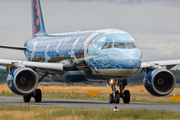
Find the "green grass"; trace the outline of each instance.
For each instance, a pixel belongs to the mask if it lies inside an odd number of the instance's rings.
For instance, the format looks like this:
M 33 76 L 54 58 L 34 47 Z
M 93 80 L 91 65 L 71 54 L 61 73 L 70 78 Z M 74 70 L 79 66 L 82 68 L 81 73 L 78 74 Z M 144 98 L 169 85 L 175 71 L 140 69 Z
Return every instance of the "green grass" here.
M 46 98 L 55 98 L 59 99 L 57 98 L 64 99 L 77 99 L 90 100 L 99 100 L 108 101 L 109 95 L 107 94 L 99 93 L 96 97 L 98 99 L 95 99 L 95 97 L 96 96 L 91 95 L 87 95 L 87 93 L 43 93 L 43 97 Z
M 67 116 L 71 116 L 71 118 L 76 117 L 80 118 L 81 119 L 96 119 L 101 120 L 108 119 L 106 120 L 115 119 L 176 119 L 180 118 L 180 112 L 169 112 L 162 110 L 149 110 L 144 108 L 138 109 L 124 109 L 117 111 L 119 112 L 114 112 L 113 109 L 108 109 L 100 108 L 102 109 L 83 108 L 74 108 L 56 107 L 38 107 L 27 105 L 28 106 L 23 106 L 5 105 L 0 105 L 0 112 L 5 111 L 10 111 L 12 114 L 12 116 L 8 116 L 4 114 L 3 118 L 8 119 L 14 119 L 13 116 L 13 112 L 17 111 L 21 111 L 23 113 L 20 115 L 26 114 L 29 112 L 34 112 L 36 115 L 33 116 L 37 119 L 43 119 L 62 118 Z
M 42 96 L 43 98 L 47 98 L 64 99 L 73 99 L 90 100 L 95 100 L 108 101 L 109 95 L 110 94 L 104 93 L 100 93 L 96 96 L 97 98 L 98 99 L 93 98 L 95 97 L 91 95 L 87 95 L 86 93 L 43 93 Z M 170 101 L 170 95 L 162 97 L 156 97 L 149 94 L 131 94 L 131 102 L 143 102 L 160 103 L 175 103 L 179 104 L 180 102 L 178 102 Z M 22 97 L 22 96 L 17 95 L 13 93 L 9 93 L 3 92 L 1 94 L 0 92 L 0 96 L 7 96 Z M 122 101 L 122 99 L 119 100 Z

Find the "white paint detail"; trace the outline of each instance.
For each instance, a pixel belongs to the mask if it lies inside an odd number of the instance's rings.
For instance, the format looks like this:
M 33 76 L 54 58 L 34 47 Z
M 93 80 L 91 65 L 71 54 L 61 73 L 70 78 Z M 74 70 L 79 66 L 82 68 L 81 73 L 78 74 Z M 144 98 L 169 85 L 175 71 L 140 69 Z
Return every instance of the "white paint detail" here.
M 48 49 L 50 45 L 50 43 L 49 43 L 46 48 L 45 53 L 45 61 L 43 62 L 49 62 L 47 61 L 51 59 L 50 58 L 47 53 L 48 53 Z
M 31 57 L 31 62 L 32 60 L 33 59 L 36 52 L 36 47 L 38 43 L 38 41 L 35 41 L 34 45 L 33 46 Z
M 76 57 L 74 53 L 75 53 L 74 50 L 76 46 L 76 45 L 80 39 L 82 37 L 80 37 L 73 43 L 71 51 L 70 50 L 69 54 L 71 57 L 72 58 L 73 58 L 77 61 Z
M 105 41 L 107 37 L 103 37 L 99 39 L 98 42 L 105 42 Z
M 60 53 L 59 48 L 63 40 L 64 39 L 60 39 L 59 44 L 54 48 L 59 55 L 61 56 Z

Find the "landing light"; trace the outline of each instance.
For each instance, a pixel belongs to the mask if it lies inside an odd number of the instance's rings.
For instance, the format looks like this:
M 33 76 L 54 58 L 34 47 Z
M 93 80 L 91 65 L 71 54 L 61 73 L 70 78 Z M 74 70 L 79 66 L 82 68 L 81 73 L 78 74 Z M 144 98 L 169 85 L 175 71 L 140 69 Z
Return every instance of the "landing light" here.
M 110 81 L 110 84 L 114 84 L 114 80 L 112 78 Z

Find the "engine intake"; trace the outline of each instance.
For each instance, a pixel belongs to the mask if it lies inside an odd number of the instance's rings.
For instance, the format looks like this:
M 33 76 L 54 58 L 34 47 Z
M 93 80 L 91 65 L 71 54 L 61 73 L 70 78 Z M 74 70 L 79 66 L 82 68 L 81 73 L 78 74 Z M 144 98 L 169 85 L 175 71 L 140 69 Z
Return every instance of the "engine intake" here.
M 150 71 L 145 77 L 143 81 L 144 81 L 144 85 L 147 91 L 151 94 L 155 96 L 164 96 L 170 94 L 173 90 L 175 86 L 176 80 L 173 74 L 169 71 L 161 68 L 162 69 L 158 69 Z
M 36 74 L 33 70 L 29 68 L 23 67 L 24 68 L 19 68 L 14 70 L 10 73 L 9 74 L 7 78 L 7 82 L 8 86 L 11 90 L 13 92 L 16 94 L 21 95 L 27 95 L 32 93 L 36 88 L 38 84 L 38 78 Z

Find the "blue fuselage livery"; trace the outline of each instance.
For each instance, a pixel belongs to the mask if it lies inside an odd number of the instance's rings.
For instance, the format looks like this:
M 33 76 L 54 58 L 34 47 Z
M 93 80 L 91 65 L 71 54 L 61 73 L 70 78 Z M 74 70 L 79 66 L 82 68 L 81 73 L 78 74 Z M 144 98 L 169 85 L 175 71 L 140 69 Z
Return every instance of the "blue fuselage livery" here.
M 62 62 L 63 60 L 67 61 L 68 60 L 73 62 L 72 68 L 67 70 L 65 75 L 61 76 L 56 75 L 54 76 L 49 74 L 49 78 L 55 81 L 59 82 L 63 81 L 72 82 L 83 82 L 91 81 L 96 82 L 107 81 L 116 78 L 121 79 L 125 79 L 131 76 L 137 72 L 140 67 L 142 60 L 142 52 L 138 47 L 133 37 L 129 34 L 121 30 L 113 29 L 107 29 L 103 30 L 91 31 L 86 31 L 70 33 L 55 34 L 51 35 L 34 37 L 27 41 L 24 45 L 27 49 L 25 53 L 28 60 L 38 62 Z
M 23 61 L 0 59 L 0 65 L 6 66 L 6 70 L 10 72 L 7 78 L 7 84 L 11 91 L 19 95 L 23 95 L 24 102 L 30 102 L 33 96 L 36 102 L 41 102 L 42 98 L 42 93 L 40 89 L 37 89 L 38 84 L 46 77 L 56 82 L 71 83 L 103 83 L 101 82 L 107 83 L 111 86 L 112 92 L 109 96 L 109 103 L 119 103 L 121 97 L 126 105 L 130 102 L 130 94 L 129 90 L 125 90 L 125 86 L 128 84 L 127 79 L 135 74 L 138 70 L 145 73 L 145 76 L 143 80 L 144 86 L 149 93 L 155 96 L 165 96 L 171 93 L 175 87 L 176 79 L 174 75 L 169 70 L 175 66 L 180 64 L 180 60 L 153 61 L 151 62 L 142 62 L 142 53 L 135 40 L 131 35 L 124 31 L 116 29 L 108 29 L 88 31 L 83 31 L 54 34 L 47 34 L 45 27 L 40 2 L 40 0 L 31 0 L 32 12 L 32 38 L 25 42 L 24 47 L 4 45 L 0 45 L 0 48 L 14 49 L 24 51 L 26 57 L 28 61 Z M 42 75 L 39 80 L 37 74 Z M 166 69 L 161 67 L 166 65 Z M 115 88 L 118 86 L 119 90 Z

